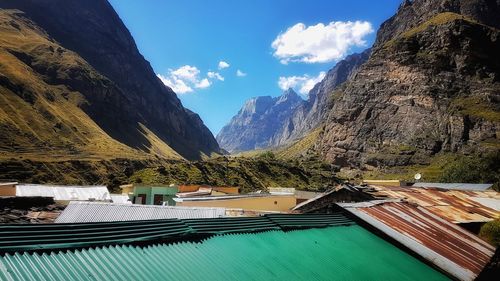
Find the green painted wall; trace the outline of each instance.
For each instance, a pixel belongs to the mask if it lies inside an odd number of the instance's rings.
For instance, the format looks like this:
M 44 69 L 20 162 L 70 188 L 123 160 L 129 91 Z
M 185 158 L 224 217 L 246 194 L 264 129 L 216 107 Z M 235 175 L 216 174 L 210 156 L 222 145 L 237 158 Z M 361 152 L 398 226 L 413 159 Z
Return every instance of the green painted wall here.
M 136 197 L 140 194 L 146 194 L 146 204 L 149 205 L 153 205 L 154 203 L 154 199 L 155 195 L 163 195 L 163 201 L 167 201 L 169 206 L 173 206 L 175 205 L 175 201 L 173 199 L 178 191 L 178 187 L 160 186 L 134 186 L 134 197 Z

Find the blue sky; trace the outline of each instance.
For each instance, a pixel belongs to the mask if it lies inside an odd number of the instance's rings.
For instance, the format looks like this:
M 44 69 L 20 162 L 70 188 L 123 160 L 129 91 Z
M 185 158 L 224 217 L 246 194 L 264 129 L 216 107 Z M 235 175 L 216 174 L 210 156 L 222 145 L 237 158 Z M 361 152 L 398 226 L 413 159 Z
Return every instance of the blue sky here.
M 372 45 L 377 31 L 381 23 L 394 14 L 401 0 L 386 0 L 382 1 L 364 0 L 337 1 L 329 0 L 191 0 L 174 1 L 160 0 L 136 1 L 126 0 L 109 0 L 132 34 L 141 52 L 164 82 L 175 89 L 184 106 L 199 114 L 214 135 L 236 114 L 246 100 L 252 97 L 265 95 L 279 96 L 284 88 L 291 86 L 307 99 L 307 90 L 322 77 L 322 73 L 332 68 L 338 60 L 351 53 L 361 51 Z

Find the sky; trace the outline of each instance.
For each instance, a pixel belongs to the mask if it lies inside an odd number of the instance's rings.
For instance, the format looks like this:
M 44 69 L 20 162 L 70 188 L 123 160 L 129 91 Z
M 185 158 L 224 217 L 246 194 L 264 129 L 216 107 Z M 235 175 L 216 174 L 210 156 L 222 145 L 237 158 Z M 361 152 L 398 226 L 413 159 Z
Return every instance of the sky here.
M 152 0 L 144 1 L 122 0 L 109 0 L 133 36 L 142 55 L 148 60 L 161 81 L 174 90 L 185 107 L 199 114 L 207 127 L 216 135 L 240 109 L 246 100 L 258 96 L 278 96 L 290 86 L 306 100 L 310 89 L 340 60 L 350 54 L 362 51 L 372 45 L 380 24 L 394 14 L 401 0 L 385 0 L 381 1 L 365 0 L 229 0 Z

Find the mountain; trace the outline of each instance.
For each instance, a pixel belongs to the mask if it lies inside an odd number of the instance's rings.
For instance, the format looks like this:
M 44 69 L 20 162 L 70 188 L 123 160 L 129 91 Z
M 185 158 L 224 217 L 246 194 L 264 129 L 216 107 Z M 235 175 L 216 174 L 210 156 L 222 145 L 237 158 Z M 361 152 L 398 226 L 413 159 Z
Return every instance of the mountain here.
M 280 130 L 276 133 L 271 142 L 273 147 L 283 146 L 291 143 L 296 140 L 303 138 L 307 133 L 318 126 L 325 118 L 328 112 L 329 105 L 331 101 L 331 93 L 340 85 L 355 75 L 358 69 L 369 57 L 371 49 L 368 49 L 363 52 L 352 54 L 337 63 L 325 76 L 322 81 L 315 85 L 308 94 L 308 98 L 307 102 L 301 104 L 285 122 L 281 126 Z
M 395 15 L 382 24 L 368 61 L 361 66 L 356 75 L 333 93 L 332 104 L 324 121 L 323 131 L 314 144 L 315 150 L 330 162 L 345 167 L 368 169 L 413 165 L 428 165 L 436 155 L 468 155 L 480 158 L 487 152 L 498 153 L 500 146 L 500 35 L 500 1 L 490 0 L 417 0 L 403 2 Z
M 241 110 L 217 135 L 217 139 L 222 148 L 232 152 L 281 147 L 303 137 L 322 122 L 328 110 L 328 105 L 332 91 L 338 86 L 350 78 L 367 59 L 371 50 L 369 49 L 359 54 L 353 54 L 340 61 L 327 73 L 322 81 L 314 86 L 309 93 L 307 102 L 303 100 L 291 89 L 287 90 L 280 98 L 262 97 L 254 98 L 246 102 Z
M 133 38 L 110 4 L 104 0 L 0 0 L 0 129 L 0 150 L 3 157 L 10 158 L 61 160 L 67 158 L 72 159 L 149 158 L 153 157 L 197 159 L 220 151 L 216 140 L 200 119 L 198 115 L 184 108 L 174 92 L 158 79 L 150 65 L 139 52 Z
M 286 120 L 291 116 L 296 108 L 305 102 L 293 89 L 289 89 L 278 97 L 263 96 L 253 98 L 247 101 L 239 112 L 231 120 L 229 124 L 223 127 L 217 136 L 217 140 L 222 148 L 230 152 L 234 152 L 251 150 L 269 147 L 271 145 L 271 141 L 275 134 Z

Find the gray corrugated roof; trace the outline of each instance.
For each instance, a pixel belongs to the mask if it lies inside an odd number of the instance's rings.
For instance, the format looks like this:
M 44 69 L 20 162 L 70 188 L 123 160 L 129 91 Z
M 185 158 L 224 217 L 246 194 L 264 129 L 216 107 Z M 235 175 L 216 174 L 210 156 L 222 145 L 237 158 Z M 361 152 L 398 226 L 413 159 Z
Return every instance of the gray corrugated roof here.
M 92 198 L 95 200 L 100 200 L 107 201 L 111 200 L 110 194 L 106 186 L 73 186 L 51 185 L 27 184 L 19 184 L 16 188 L 16 196 L 25 197 L 35 196 L 48 197 L 52 197 L 56 200 L 62 200 L 66 201 L 75 200 L 88 200 Z
M 55 223 L 102 222 L 118 221 L 151 220 L 176 218 L 183 219 L 206 218 L 216 218 L 225 216 L 225 208 L 191 207 L 180 207 L 164 206 L 148 205 L 126 204 L 91 202 L 71 202 L 56 220 Z
M 412 185 L 415 187 L 436 188 L 450 189 L 457 190 L 485 190 L 491 187 L 493 185 L 491 184 L 482 184 L 460 183 L 431 183 L 419 182 Z

